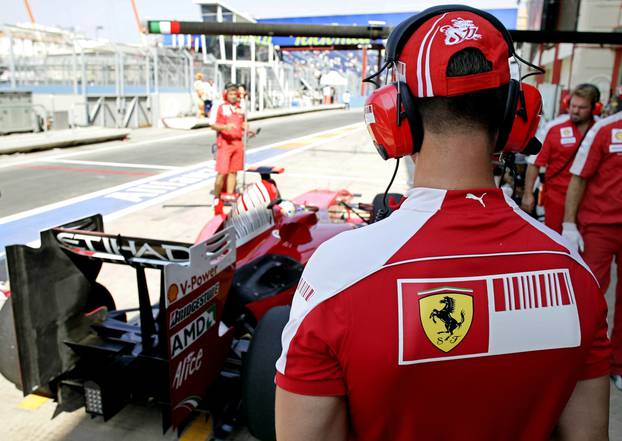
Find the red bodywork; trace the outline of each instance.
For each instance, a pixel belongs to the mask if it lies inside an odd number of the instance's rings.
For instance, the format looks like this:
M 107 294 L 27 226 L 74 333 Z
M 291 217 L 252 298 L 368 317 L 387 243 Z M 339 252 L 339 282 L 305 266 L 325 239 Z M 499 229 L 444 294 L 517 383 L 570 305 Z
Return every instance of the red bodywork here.
M 285 215 L 277 203 L 271 208 L 274 218 L 274 226 L 236 248 L 236 267 L 240 268 L 260 257 L 269 254 L 276 254 L 288 256 L 303 265 L 307 263 L 310 257 L 321 244 L 340 233 L 355 228 L 357 224 L 362 223 L 361 219 L 355 216 L 350 217 L 348 210 L 340 211 L 340 216 L 336 216 L 331 211 L 331 207 L 337 207 L 341 201 L 346 202 L 350 201 L 354 195 L 345 190 L 332 191 L 328 190 L 312 190 L 290 200 L 297 208 L 296 214 L 289 216 Z M 258 321 L 266 311 L 275 306 L 290 304 L 296 287 L 282 291 L 277 295 L 261 299 L 247 305 L 246 307 Z M 226 223 L 228 215 L 216 215 L 203 228 L 194 243 L 203 241 L 222 229 Z

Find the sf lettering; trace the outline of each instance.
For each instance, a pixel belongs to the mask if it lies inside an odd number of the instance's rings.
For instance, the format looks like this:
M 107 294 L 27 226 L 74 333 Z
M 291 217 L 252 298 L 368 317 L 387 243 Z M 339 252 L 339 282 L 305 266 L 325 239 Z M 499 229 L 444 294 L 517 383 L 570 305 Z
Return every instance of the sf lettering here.
M 437 337 L 437 340 L 436 341 L 439 346 L 441 346 L 445 343 L 448 343 L 453 344 L 457 342 L 461 337 L 462 336 L 455 335 L 447 338 L 445 338 Z

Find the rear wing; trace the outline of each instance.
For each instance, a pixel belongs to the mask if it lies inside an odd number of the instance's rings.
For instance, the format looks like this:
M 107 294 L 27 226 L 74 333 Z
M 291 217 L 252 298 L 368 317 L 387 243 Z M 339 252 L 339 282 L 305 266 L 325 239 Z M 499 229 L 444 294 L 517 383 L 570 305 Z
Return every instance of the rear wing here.
M 87 218 L 46 231 L 41 233 L 43 242 L 43 236 L 50 235 L 60 248 L 76 255 L 99 261 L 122 264 L 137 265 L 152 268 L 160 268 L 169 263 L 179 263 L 188 262 L 190 258 L 190 248 L 193 244 L 133 237 L 104 233 L 100 215 Z
M 189 396 L 203 397 L 209 381 L 218 373 L 207 369 L 213 364 L 205 362 L 200 376 L 184 379 L 184 388 L 179 387 L 179 362 L 187 362 L 189 356 L 219 339 L 219 324 L 235 267 L 235 234 L 230 227 L 195 245 L 184 243 L 123 236 L 103 233 L 103 216 L 95 215 L 41 232 L 41 245 L 37 249 L 24 245 L 11 245 L 6 248 L 7 263 L 12 290 L 11 297 L 19 363 L 20 387 L 25 395 L 34 392 L 58 398 L 59 384 L 69 380 L 74 369 L 84 364 L 85 356 L 94 360 L 106 353 L 112 358 L 122 353 L 138 355 L 140 360 L 153 359 L 158 366 L 165 362 L 163 376 L 158 373 L 154 389 L 170 389 L 160 399 L 170 406 L 165 421 L 178 427 L 188 414 L 182 402 Z M 130 329 L 130 323 L 119 323 L 115 316 L 124 313 L 93 309 L 93 299 L 108 291 L 95 281 L 104 262 L 129 265 L 135 268 L 137 276 L 140 321 L 135 330 Z M 161 283 L 158 304 L 151 306 L 145 276 L 145 268 L 161 269 Z M 108 338 L 121 330 L 128 333 L 128 339 Z M 154 375 L 154 369 L 146 369 L 143 375 Z M 185 335 L 191 331 L 196 338 L 191 341 Z M 181 390 L 187 395 L 181 396 L 174 390 Z

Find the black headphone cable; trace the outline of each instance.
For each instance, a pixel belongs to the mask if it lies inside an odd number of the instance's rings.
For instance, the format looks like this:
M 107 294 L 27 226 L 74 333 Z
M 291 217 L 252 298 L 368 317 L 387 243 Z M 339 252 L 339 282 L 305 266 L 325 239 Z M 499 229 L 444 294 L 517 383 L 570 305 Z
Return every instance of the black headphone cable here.
M 390 213 L 387 201 L 388 194 L 397 174 L 399 167 L 400 158 L 396 158 L 396 162 L 394 171 L 390 181 L 384 193 L 383 200 L 383 207 L 377 212 L 375 217 L 374 222 L 377 222 L 387 217 Z

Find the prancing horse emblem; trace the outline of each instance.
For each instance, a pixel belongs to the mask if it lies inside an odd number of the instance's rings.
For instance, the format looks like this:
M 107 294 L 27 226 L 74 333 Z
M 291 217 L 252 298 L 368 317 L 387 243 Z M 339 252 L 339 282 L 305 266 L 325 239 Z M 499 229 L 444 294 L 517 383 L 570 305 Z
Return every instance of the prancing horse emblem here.
M 445 306 L 440 310 L 434 308 L 429 317 L 435 324 L 437 318 L 442 321 L 445 327 L 445 331 L 438 331 L 437 334 L 448 334 L 444 340 L 447 340 L 454 335 L 454 331 L 458 328 L 461 327 L 464 322 L 465 318 L 464 310 L 461 311 L 460 316 L 461 319 L 459 323 L 452 315 L 455 310 L 455 300 L 451 297 L 445 296 L 438 302 Z
M 444 352 L 448 352 L 457 346 L 463 339 L 469 331 L 473 317 L 473 305 L 472 290 L 452 287 L 444 287 L 422 292 L 418 295 L 433 294 L 419 299 L 420 307 L 420 318 L 426 335 L 432 344 Z

